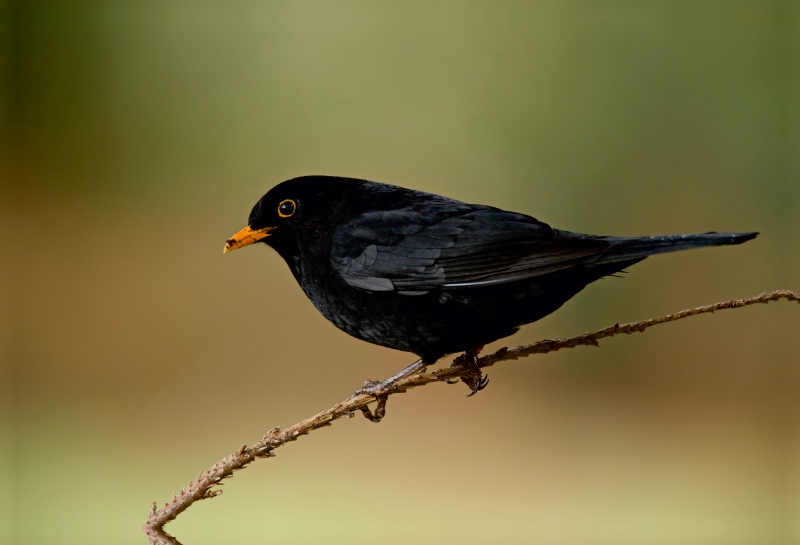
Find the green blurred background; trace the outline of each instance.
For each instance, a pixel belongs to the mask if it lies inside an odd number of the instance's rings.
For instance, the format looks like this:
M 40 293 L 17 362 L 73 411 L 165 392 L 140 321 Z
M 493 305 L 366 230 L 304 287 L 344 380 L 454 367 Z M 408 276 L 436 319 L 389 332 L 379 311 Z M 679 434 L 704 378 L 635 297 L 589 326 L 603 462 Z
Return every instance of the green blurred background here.
M 369 178 L 523 212 L 568 230 L 623 235 L 758 229 L 762 236 L 744 246 L 661 256 L 635 266 L 624 280 L 606 279 L 591 286 L 554 315 L 493 346 L 520 344 L 781 288 L 800 290 L 800 7 L 797 1 L 257 2 L 63 0 L 7 3 L 1 7 L 3 129 L 2 136 L 2 380 L 0 542 L 15 545 L 145 543 L 140 528 L 154 499 L 161 504 L 201 470 L 276 425 L 286 426 L 339 402 L 368 378 L 387 377 L 415 358 L 349 338 L 323 319 L 306 299 L 277 255 L 260 247 L 222 256 L 223 241 L 245 224 L 251 205 L 275 183 L 294 176 L 319 173 Z M 469 400 L 465 388 L 435 385 L 391 399 L 386 420 L 375 426 L 359 416 L 295 442 L 228 481 L 222 497 L 195 505 L 167 529 L 188 545 L 224 543 L 782 544 L 800 543 L 800 308 L 776 303 L 696 318 L 585 348 L 504 364 L 490 370 L 491 387 Z

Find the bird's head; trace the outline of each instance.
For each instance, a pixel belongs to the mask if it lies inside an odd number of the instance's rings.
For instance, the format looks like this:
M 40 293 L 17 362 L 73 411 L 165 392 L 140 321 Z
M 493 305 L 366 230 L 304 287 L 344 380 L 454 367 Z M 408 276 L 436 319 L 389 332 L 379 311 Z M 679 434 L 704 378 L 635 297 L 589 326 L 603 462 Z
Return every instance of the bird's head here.
M 365 192 L 365 184 L 372 184 L 363 180 L 325 176 L 305 176 L 285 181 L 274 187 L 257 202 L 249 215 L 248 225 L 225 242 L 224 253 L 258 242 L 264 242 L 281 252 L 305 243 L 311 243 L 357 213 Z

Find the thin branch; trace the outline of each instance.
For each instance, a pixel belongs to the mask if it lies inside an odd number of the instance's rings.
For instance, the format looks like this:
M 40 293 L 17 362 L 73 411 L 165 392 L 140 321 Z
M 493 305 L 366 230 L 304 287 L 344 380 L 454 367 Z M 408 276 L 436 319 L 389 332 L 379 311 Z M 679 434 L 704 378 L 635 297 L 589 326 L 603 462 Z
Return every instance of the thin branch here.
M 259 441 L 249 447 L 243 445 L 235 452 L 199 474 L 196 480 L 188 484 L 160 510 L 154 502 L 147 521 L 142 527 L 152 545 L 180 545 L 179 541 L 164 531 L 164 526 L 197 501 L 215 497 L 223 491 L 213 488 L 258 458 L 274 457 L 274 450 L 316 429 L 330 425 L 334 421 L 341 418 L 352 418 L 358 409 L 370 414 L 367 405 L 375 401 L 374 396 L 363 394 L 346 399 L 333 407 L 283 430 L 274 427 Z M 513 360 L 536 354 L 543 354 L 563 349 L 589 345 L 597 346 L 600 339 L 622 334 L 641 332 L 652 326 L 719 310 L 737 308 L 784 299 L 800 303 L 800 294 L 787 290 L 780 290 L 747 299 L 729 301 L 682 311 L 662 317 L 625 324 L 618 324 L 590 333 L 567 339 L 544 340 L 531 344 L 510 349 L 502 348 L 491 354 L 478 358 L 477 363 L 481 369 L 499 362 Z M 384 393 L 382 407 L 388 396 L 428 384 L 466 376 L 475 370 L 459 365 L 459 358 L 455 358 L 453 365 L 430 373 L 421 372 L 400 381 Z

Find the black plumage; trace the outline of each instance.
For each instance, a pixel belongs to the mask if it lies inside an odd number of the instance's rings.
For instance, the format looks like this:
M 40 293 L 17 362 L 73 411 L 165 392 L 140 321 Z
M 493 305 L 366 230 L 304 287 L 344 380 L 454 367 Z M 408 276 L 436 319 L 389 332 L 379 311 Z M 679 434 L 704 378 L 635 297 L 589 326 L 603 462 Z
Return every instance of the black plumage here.
M 615 273 L 654 254 L 708 246 L 739 244 L 755 237 L 758 233 L 714 233 L 641 237 L 617 237 L 584 235 L 556 229 L 532 217 L 487 206 L 468 204 L 437 195 L 356 179 L 309 175 L 282 182 L 262 197 L 251 211 L 247 227 L 226 243 L 226 251 L 255 242 L 265 242 L 282 256 L 307 296 L 324 316 L 342 330 L 359 339 L 419 355 L 424 363 L 431 363 L 446 354 L 469 350 L 514 333 L 521 326 L 535 321 L 553 312 L 592 281 Z

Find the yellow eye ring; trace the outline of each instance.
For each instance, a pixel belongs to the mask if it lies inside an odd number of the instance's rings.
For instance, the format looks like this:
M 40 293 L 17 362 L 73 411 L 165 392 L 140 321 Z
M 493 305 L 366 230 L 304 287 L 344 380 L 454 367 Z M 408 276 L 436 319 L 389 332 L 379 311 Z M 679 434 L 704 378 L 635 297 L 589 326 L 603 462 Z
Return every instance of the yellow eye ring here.
M 295 212 L 297 207 L 295 201 L 287 199 L 280 202 L 278 208 L 278 215 L 283 218 L 287 218 L 292 216 Z

